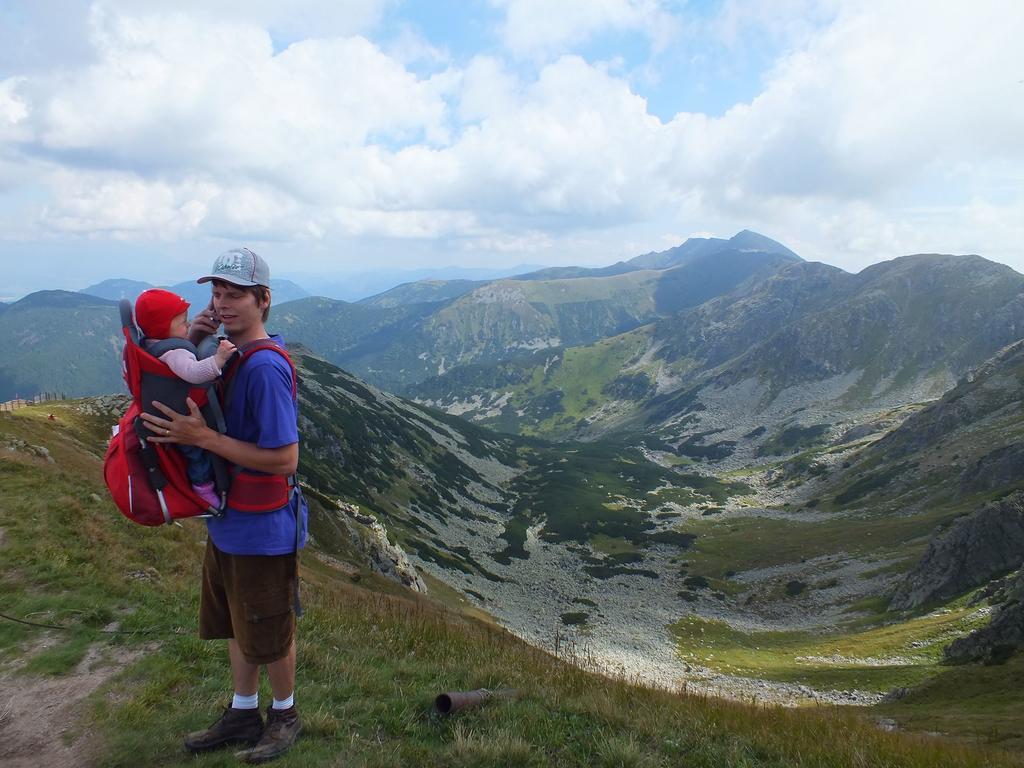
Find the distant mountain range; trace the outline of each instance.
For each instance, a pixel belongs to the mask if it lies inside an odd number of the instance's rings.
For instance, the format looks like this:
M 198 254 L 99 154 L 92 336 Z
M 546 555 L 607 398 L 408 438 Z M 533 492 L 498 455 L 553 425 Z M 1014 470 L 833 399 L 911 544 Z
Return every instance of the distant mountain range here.
M 331 360 L 389 391 L 409 391 L 418 383 L 461 366 L 496 363 L 533 352 L 590 343 L 628 331 L 688 307 L 695 306 L 749 280 L 765 277 L 784 265 L 801 261 L 781 244 L 747 231 L 730 240 L 699 240 L 695 246 L 684 245 L 659 257 L 660 268 L 647 268 L 638 263 L 623 262 L 607 270 L 560 268 L 482 283 L 472 281 L 412 283 L 360 302 L 361 311 L 342 304 L 329 305 L 319 298 L 290 303 L 276 316 L 293 338 L 326 355 Z M 344 318 L 344 329 L 325 319 L 330 316 Z
M 80 290 L 79 292 L 105 299 L 117 301 L 126 298 L 133 301 L 145 290 L 156 287 L 166 288 L 185 298 L 195 308 L 203 308 L 210 300 L 210 285 L 196 283 L 195 280 L 186 281 L 170 286 L 156 286 L 143 282 L 124 279 L 108 279 Z M 281 304 L 310 296 L 310 293 L 290 280 L 280 279 L 271 279 L 271 286 L 274 303 Z
M 976 256 L 917 255 L 877 264 L 855 275 L 827 265 L 805 262 L 782 244 L 745 230 L 729 239 L 693 238 L 668 251 L 646 254 L 602 269 L 558 268 L 494 280 L 419 281 L 402 285 L 356 303 L 309 296 L 275 305 L 269 327 L 384 390 L 398 392 L 500 430 L 550 437 L 641 439 L 703 461 L 739 460 L 771 449 L 775 425 L 836 423 L 883 403 L 895 405 L 938 397 L 972 366 L 1024 335 L 1024 275 Z M 89 288 L 110 298 L 42 291 L 0 309 L 0 328 L 12 342 L 11 352 L 0 365 L 0 399 L 42 390 L 89 394 L 118 390 L 120 334 L 111 300 L 137 290 L 142 284 L 114 280 Z M 175 288 L 205 291 L 189 298 L 198 308 L 206 295 L 204 286 L 184 284 Z M 285 283 L 274 288 L 277 300 L 290 289 Z
M 300 285 L 315 286 L 314 295 L 350 302 L 362 301 L 388 291 L 394 287 L 413 283 L 434 282 L 450 283 L 467 282 L 484 282 L 543 269 L 540 265 L 518 265 L 505 268 L 472 268 L 451 266 L 405 270 L 381 268 L 361 272 L 331 273 L 281 272 Z
M 396 289 L 414 285 L 446 284 L 453 287 L 462 284 L 480 284 L 497 279 L 532 272 L 543 267 L 527 265 L 519 265 L 502 269 L 447 267 L 410 270 L 381 270 L 359 273 L 299 273 L 271 280 L 275 303 L 279 304 L 315 295 L 345 301 L 367 301 L 374 304 L 377 296 Z M 134 299 L 144 290 L 154 287 L 164 287 L 179 293 L 192 303 L 207 298 L 208 291 L 205 287 L 197 288 L 194 280 L 188 280 L 169 286 L 155 286 L 146 282 L 120 278 L 111 278 L 99 282 L 78 291 L 102 298 L 118 300 L 122 298 Z M 457 295 L 457 288 L 440 289 L 440 294 L 450 297 Z M 311 291 L 302 286 L 315 286 L 315 290 Z
M 1024 335 L 1024 275 L 976 256 L 918 255 L 877 264 L 855 275 L 823 264 L 798 262 L 787 263 L 762 279 L 751 279 L 697 306 L 687 308 L 635 330 L 586 345 L 556 349 L 495 364 L 458 367 L 405 390 L 416 398 L 506 430 L 554 436 L 594 437 L 615 430 L 652 431 L 674 442 L 738 441 L 762 422 L 792 418 L 798 409 L 826 407 L 835 412 L 855 411 L 880 400 L 896 403 L 938 397 L 970 368 Z

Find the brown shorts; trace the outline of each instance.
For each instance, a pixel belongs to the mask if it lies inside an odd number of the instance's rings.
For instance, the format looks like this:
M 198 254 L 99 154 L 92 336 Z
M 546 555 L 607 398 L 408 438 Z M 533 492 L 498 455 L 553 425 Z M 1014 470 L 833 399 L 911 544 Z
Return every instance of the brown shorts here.
M 250 664 L 267 664 L 287 656 L 295 633 L 294 594 L 297 564 L 295 554 L 267 556 L 253 555 L 234 555 L 222 552 L 208 539 L 203 564 L 203 579 L 200 605 L 199 634 L 202 639 L 234 638 L 246 659 Z

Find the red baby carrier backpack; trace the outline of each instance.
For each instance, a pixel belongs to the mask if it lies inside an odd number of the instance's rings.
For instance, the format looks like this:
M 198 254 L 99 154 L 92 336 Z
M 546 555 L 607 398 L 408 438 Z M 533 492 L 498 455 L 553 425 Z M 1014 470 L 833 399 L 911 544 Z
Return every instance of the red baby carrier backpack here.
M 123 299 L 119 305 L 124 336 L 123 376 L 134 400 L 115 428 L 104 460 L 104 478 L 114 502 L 125 516 L 139 524 L 153 526 L 169 523 L 182 518 L 219 516 L 227 506 L 239 511 L 256 513 L 280 509 L 298 489 L 294 476 L 269 475 L 232 465 L 215 454 L 211 454 L 214 471 L 214 484 L 221 501 L 218 507 L 212 507 L 194 492 L 187 476 L 187 460 L 172 444 L 149 443 L 146 438 L 153 435 L 140 415 L 144 412 L 163 417 L 151 404 L 158 401 L 183 414 L 189 413 L 185 399 L 190 397 L 199 407 L 208 426 L 222 433 L 227 432 L 221 402 L 229 402 L 237 372 L 252 355 L 265 348 L 274 351 L 286 360 L 291 371 L 291 393 L 294 401 L 297 397 L 297 377 L 294 365 L 284 348 L 270 339 L 256 340 L 239 349 L 226 366 L 220 384 L 192 385 L 178 378 L 158 356 L 172 349 L 187 348 L 201 358 L 209 356 L 216 350 L 218 338 L 210 336 L 197 349 L 189 342 L 179 339 L 148 341 L 142 339 L 134 322 L 131 303 Z
M 219 508 L 212 507 L 193 491 L 187 475 L 187 462 L 182 453 L 169 444 L 150 443 L 145 438 L 154 435 L 141 417 L 142 411 L 163 417 L 151 404 L 156 400 L 183 414 L 189 413 L 185 399 L 189 397 L 199 406 L 208 425 L 221 432 L 225 431 L 224 418 L 212 384 L 196 386 L 179 379 L 158 357 L 173 348 L 187 348 L 204 358 L 202 346 L 199 351 L 189 342 L 179 339 L 146 342 L 141 336 L 134 322 L 131 303 L 123 299 L 120 303 L 121 322 L 125 340 L 123 359 L 123 375 L 133 401 L 114 429 L 104 460 L 104 478 L 115 504 L 126 517 L 142 525 L 155 526 L 190 517 L 206 517 L 219 515 L 225 505 L 230 479 L 225 461 L 213 455 L 214 481 L 221 503 Z

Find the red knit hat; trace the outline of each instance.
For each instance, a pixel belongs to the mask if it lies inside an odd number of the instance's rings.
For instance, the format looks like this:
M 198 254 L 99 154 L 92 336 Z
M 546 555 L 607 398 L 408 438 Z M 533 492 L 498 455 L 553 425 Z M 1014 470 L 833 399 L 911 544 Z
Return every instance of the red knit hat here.
M 146 338 L 163 339 L 168 337 L 171 320 L 183 312 L 187 312 L 190 304 L 181 297 L 174 293 L 163 289 L 148 289 L 139 295 L 135 305 L 135 313 L 136 321 Z

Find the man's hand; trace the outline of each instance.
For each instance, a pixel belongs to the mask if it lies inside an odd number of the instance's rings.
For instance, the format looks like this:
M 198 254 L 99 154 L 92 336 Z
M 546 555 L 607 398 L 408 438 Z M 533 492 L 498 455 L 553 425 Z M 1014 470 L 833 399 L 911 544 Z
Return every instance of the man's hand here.
M 213 431 L 207 426 L 197 405 L 192 399 L 185 400 L 189 410 L 189 415 L 182 415 L 158 401 L 153 401 L 152 405 L 168 417 L 163 418 L 144 412 L 140 416 L 155 435 L 147 438 L 149 442 L 193 445 L 201 447 L 203 442 Z
M 199 409 L 193 399 L 186 399 L 189 415 L 179 414 L 162 403 L 154 401 L 152 405 L 168 417 L 163 418 L 146 413 L 141 414 L 148 427 L 157 435 L 146 438 L 149 442 L 193 445 L 216 454 L 228 461 L 241 467 L 270 474 L 289 475 L 295 473 L 298 463 L 299 451 L 297 442 L 275 448 L 260 448 L 257 444 L 245 442 L 220 433 L 206 426 Z
M 212 298 L 207 307 L 201 311 L 193 318 L 189 331 L 189 339 L 193 344 L 198 345 L 204 338 L 215 333 L 220 325 L 220 320 L 213 306 Z

